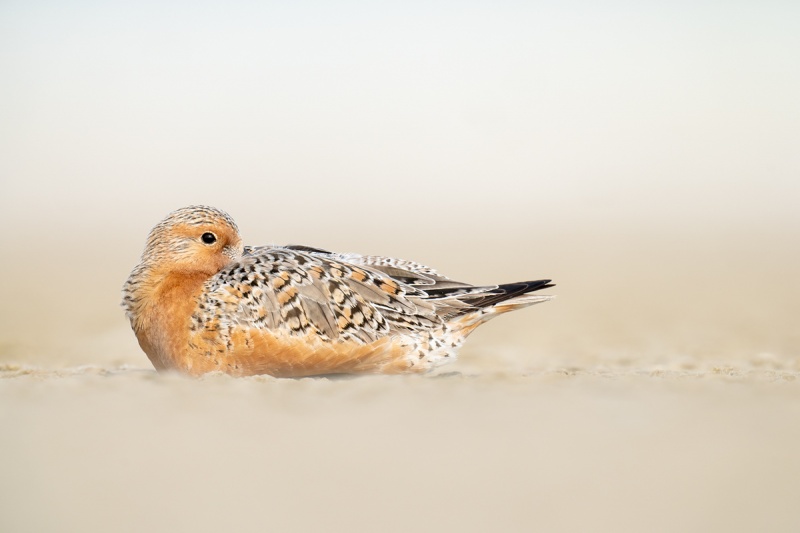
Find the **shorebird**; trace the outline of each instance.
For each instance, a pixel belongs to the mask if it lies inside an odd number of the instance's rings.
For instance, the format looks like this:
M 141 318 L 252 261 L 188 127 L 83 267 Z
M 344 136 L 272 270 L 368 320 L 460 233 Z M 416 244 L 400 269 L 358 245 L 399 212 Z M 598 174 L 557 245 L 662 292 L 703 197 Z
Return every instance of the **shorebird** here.
M 549 279 L 479 287 L 454 281 L 419 263 L 386 257 L 332 252 L 303 245 L 244 247 L 235 221 L 225 212 L 208 206 L 191 206 L 174 211 L 151 230 L 139 265 L 135 267 L 123 288 L 123 305 L 139 344 L 157 370 L 174 370 L 194 376 L 216 371 L 238 376 L 262 374 L 287 377 L 348 373 L 422 373 L 455 359 L 456 351 L 474 328 L 500 314 L 549 300 L 553 296 L 533 295 L 533 291 L 553 287 Z

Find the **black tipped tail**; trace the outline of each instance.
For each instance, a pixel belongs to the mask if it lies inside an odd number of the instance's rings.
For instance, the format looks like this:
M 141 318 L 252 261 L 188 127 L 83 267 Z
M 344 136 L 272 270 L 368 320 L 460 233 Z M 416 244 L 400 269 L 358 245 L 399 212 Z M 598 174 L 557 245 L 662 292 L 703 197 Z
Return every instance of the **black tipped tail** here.
M 477 295 L 460 298 L 461 301 L 477 308 L 481 308 L 490 307 L 511 299 L 519 297 L 528 293 L 556 286 L 549 280 L 536 280 L 503 284 L 481 294 Z

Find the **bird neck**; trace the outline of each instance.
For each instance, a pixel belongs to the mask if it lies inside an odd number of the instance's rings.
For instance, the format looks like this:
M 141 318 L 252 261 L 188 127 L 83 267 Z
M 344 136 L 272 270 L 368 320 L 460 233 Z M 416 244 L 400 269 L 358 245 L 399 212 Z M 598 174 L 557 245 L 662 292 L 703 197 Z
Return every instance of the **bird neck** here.
M 197 304 L 197 300 L 204 284 L 210 276 L 204 273 L 194 273 L 166 271 L 155 268 L 149 268 L 145 265 L 142 269 L 134 272 L 126 285 L 126 294 L 125 301 L 132 327 L 141 347 L 158 370 L 181 367 L 188 347 L 189 323 Z

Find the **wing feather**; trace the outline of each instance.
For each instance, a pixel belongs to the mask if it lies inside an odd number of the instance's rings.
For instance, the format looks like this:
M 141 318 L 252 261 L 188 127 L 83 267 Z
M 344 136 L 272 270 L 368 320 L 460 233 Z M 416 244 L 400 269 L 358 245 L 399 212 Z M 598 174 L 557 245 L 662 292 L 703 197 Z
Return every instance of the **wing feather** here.
M 456 317 L 491 307 L 514 308 L 542 301 L 548 298 L 529 296 L 530 292 L 551 286 L 547 280 L 500 285 L 476 286 L 449 279 L 431 268 L 416 262 L 384 257 L 334 253 L 312 247 L 293 245 L 286 247 L 270 246 L 248 247 L 240 261 L 226 268 L 211 279 L 199 305 L 201 309 L 216 309 L 214 327 L 226 319 L 232 324 L 275 330 L 291 335 L 315 334 L 324 340 L 371 342 L 386 336 L 435 328 Z M 196 313 L 193 321 L 202 321 L 203 313 Z

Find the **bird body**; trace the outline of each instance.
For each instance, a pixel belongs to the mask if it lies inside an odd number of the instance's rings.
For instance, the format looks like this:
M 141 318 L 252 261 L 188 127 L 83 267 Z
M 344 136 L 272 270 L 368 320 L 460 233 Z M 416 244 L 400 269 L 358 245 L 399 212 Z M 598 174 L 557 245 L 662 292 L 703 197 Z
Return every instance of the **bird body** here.
M 529 293 L 552 286 L 547 280 L 478 287 L 445 278 L 433 269 L 414 262 L 384 257 L 334 253 L 304 245 L 244 247 L 235 223 L 225 212 L 205 206 L 191 206 L 172 213 L 151 230 L 141 262 L 132 272 L 123 289 L 123 305 L 140 345 L 157 370 L 175 370 L 195 376 L 218 370 L 236 376 L 263 374 L 286 377 L 347 373 L 422 373 L 455 358 L 456 350 L 475 327 L 498 314 L 552 299 Z

